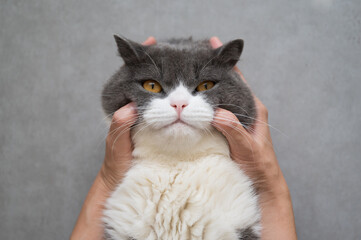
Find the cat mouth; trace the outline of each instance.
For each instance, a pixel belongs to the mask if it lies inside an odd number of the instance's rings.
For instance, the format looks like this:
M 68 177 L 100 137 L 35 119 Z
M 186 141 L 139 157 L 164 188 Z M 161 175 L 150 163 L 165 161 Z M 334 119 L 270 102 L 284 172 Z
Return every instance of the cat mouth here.
M 177 126 L 175 125 L 183 126 L 192 127 L 192 126 L 180 119 L 177 119 L 177 120 L 171 123 L 164 127 Z

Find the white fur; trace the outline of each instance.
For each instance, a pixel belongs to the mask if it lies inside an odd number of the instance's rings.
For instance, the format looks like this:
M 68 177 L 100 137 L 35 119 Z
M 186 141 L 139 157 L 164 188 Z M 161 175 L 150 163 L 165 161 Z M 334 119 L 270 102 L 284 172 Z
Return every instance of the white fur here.
M 107 201 L 104 213 L 104 222 L 107 227 L 107 234 L 113 239 L 122 239 L 127 240 L 131 237 L 138 240 L 145 239 L 149 240 L 154 239 L 230 239 L 234 240 L 239 239 L 235 230 L 242 230 L 252 226 L 254 230 L 258 229 L 260 217 L 257 200 L 252 188 L 252 183 L 249 179 L 231 159 L 227 143 L 223 135 L 210 126 L 214 113 L 211 106 L 200 96 L 192 96 L 185 87 L 179 86 L 166 98 L 153 100 L 148 109 L 144 114 L 144 123 L 135 128 L 132 132 L 133 141 L 135 145 L 133 165 L 122 182 Z M 179 120 L 175 109 L 171 107 L 172 102 L 181 100 L 189 103 L 182 112 L 180 118 L 184 123 L 172 123 Z

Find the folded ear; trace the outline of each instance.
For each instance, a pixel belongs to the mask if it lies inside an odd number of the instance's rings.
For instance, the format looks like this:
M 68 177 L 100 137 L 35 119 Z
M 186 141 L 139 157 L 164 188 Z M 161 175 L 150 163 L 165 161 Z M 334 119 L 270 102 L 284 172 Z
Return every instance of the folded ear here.
M 236 39 L 216 49 L 215 49 L 217 56 L 216 54 L 217 57 L 215 58 L 219 64 L 231 67 L 235 66 L 239 59 L 243 49 L 244 43 L 245 42 L 241 39 Z
M 129 40 L 125 38 L 122 38 L 116 35 L 114 35 L 115 40 L 118 48 L 118 52 L 119 54 L 127 65 L 139 63 L 141 59 L 144 54 L 144 46 L 135 42 Z

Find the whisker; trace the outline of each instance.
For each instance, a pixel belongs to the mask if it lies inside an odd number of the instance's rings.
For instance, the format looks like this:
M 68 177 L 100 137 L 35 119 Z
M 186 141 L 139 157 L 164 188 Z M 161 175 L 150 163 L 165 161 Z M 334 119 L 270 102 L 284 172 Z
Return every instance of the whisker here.
M 151 123 L 147 123 L 149 124 L 146 124 L 139 130 L 134 134 L 133 133 L 133 138 L 135 138 L 137 134 L 143 130 L 147 127 L 151 125 Z
M 244 136 L 250 147 L 252 152 L 253 157 L 254 155 L 254 153 L 252 144 L 249 142 L 248 137 L 247 135 L 246 135 L 242 132 L 232 125 L 227 123 L 226 125 L 227 125 L 233 129 L 237 132 Z M 224 132 L 225 132 L 229 135 L 227 136 L 230 136 L 230 140 L 232 140 L 233 139 L 229 133 L 224 129 L 223 128 Z M 218 123 L 222 123 L 220 122 L 218 121 Z M 216 120 L 215 123 L 217 123 Z M 222 124 L 224 124 L 223 122 Z
M 231 106 L 239 108 L 244 111 L 244 112 L 248 114 L 248 113 L 245 109 L 240 106 L 238 106 L 234 104 L 213 104 L 214 108 L 216 106 L 222 106 L 220 105 L 227 106 Z
M 229 121 L 233 123 L 239 124 L 240 125 L 244 128 L 246 128 L 246 126 L 242 123 L 238 121 L 234 121 L 234 120 L 230 118 L 222 117 L 215 116 L 214 119 L 217 119 Z
M 141 51 L 147 55 L 155 67 L 159 75 L 160 77 L 161 75 L 161 74 L 159 70 L 159 68 L 156 64 L 152 57 L 143 49 Z
M 206 66 L 208 66 L 209 63 L 217 57 L 217 55 L 213 57 L 212 57 L 201 69 L 199 73 L 200 76 L 202 72 L 204 70 Z
M 125 123 L 113 130 L 107 134 L 103 137 L 102 138 L 102 139 L 97 146 L 97 148 L 104 142 L 109 134 L 116 134 L 120 129 L 124 128 L 122 132 L 122 135 L 124 130 L 124 132 L 127 131 L 129 128 L 129 130 L 134 127 L 136 126 L 134 125 L 135 126 L 131 126 L 132 124 L 129 120 L 128 123 Z
M 279 129 L 273 126 L 268 123 L 262 121 L 256 118 L 250 117 L 250 116 L 239 113 L 236 113 L 232 112 L 234 115 L 244 117 L 261 123 L 266 124 L 266 125 L 280 133 L 286 137 L 289 137 Z M 229 106 L 233 106 L 239 108 L 245 112 L 247 115 L 248 113 L 245 109 L 240 106 L 238 106 L 234 104 L 213 104 L 214 107 L 222 105 Z
M 260 133 L 255 131 L 251 128 L 247 127 L 245 127 L 242 123 L 231 120 L 233 119 L 222 118 L 216 117 L 217 119 L 229 121 L 233 123 L 239 124 L 243 126 L 245 129 L 258 137 L 262 137 L 265 140 L 272 146 L 274 145 L 267 139 L 267 137 Z M 224 125 L 224 122 L 223 123 Z
M 125 132 L 129 131 L 136 126 L 130 126 L 132 127 L 128 127 L 124 129 L 122 130 L 124 131 L 122 131 L 118 134 L 113 142 L 111 150 L 112 154 L 113 154 L 114 146 L 119 137 L 125 133 Z M 121 128 L 120 126 L 118 129 Z M 113 155 L 111 156 L 113 157 Z
M 288 137 L 287 135 L 280 130 L 269 124 L 268 123 L 255 118 L 241 114 L 237 113 L 233 113 L 234 115 L 243 117 L 251 119 L 256 121 L 256 122 L 264 124 L 270 127 L 270 128 L 274 128 L 273 129 L 287 137 Z

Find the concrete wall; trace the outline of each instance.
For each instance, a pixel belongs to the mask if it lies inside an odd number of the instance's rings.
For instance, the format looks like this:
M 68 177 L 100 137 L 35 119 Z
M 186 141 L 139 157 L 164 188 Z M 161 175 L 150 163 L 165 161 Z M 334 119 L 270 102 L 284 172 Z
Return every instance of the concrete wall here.
M 284 133 L 272 132 L 278 158 L 292 193 L 298 234 L 300 240 L 325 239 L 359 239 L 361 234 L 361 175 L 361 146 L 360 141 L 361 91 L 361 4 L 359 0 L 247 1 L 101 1 L 89 0 L 67 1 L 43 0 L 1 0 L 0 5 L 0 217 L 0 239 L 66 239 L 70 235 L 83 201 L 103 159 L 106 125 L 102 123 L 103 115 L 100 103 L 100 91 L 105 81 L 121 65 L 112 35 L 117 33 L 140 42 L 150 35 L 159 38 L 193 36 L 198 39 L 218 35 L 224 42 L 241 36 L 245 41 L 245 49 L 239 66 L 254 91 L 270 110 L 270 124 Z

